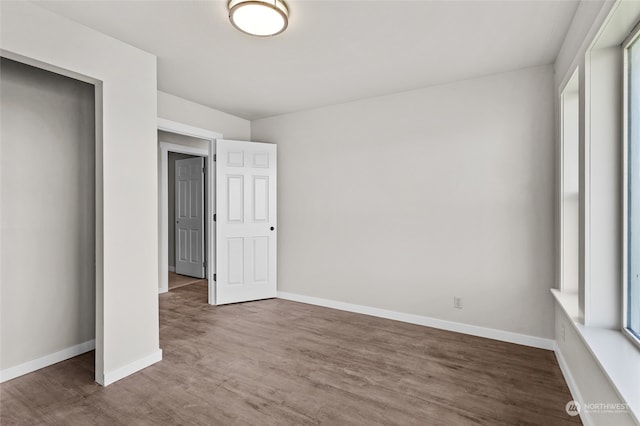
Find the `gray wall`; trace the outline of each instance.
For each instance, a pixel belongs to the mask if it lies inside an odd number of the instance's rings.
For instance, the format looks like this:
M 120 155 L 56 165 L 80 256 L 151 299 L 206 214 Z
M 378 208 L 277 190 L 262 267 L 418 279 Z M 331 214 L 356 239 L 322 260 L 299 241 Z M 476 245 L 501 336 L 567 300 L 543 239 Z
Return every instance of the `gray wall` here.
M 553 338 L 553 304 L 550 292 L 554 279 L 554 139 L 553 67 L 544 66 L 260 120 L 252 122 L 252 140 L 278 143 L 279 212 L 278 285 L 281 291 L 357 304 L 545 338 Z M 463 309 L 453 309 L 453 296 L 463 297 Z
M 0 161 L 1 197 L 1 329 L 0 369 L 6 369 L 93 339 L 95 335 L 95 165 L 94 86 L 2 58 L 0 80 L 1 131 Z

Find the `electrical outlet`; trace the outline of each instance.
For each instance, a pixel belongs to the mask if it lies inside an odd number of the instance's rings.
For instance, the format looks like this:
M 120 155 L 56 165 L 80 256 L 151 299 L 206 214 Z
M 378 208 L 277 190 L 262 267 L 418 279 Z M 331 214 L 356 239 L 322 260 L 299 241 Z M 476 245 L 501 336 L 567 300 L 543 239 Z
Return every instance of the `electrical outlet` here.
M 560 328 L 560 335 L 559 337 L 561 342 L 565 343 L 565 324 L 563 323 Z
M 453 303 L 454 308 L 458 309 L 462 309 L 463 308 L 462 303 L 462 298 L 460 297 L 454 296 L 454 305 Z

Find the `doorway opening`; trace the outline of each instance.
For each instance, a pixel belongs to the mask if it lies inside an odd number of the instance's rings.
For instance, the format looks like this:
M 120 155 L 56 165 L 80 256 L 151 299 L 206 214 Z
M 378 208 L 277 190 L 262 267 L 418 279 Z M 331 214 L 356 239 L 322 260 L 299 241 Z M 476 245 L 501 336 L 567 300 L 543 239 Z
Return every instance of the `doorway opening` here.
M 207 247 L 205 216 L 206 196 L 206 178 L 205 157 L 169 151 L 168 156 L 168 212 L 168 267 L 169 271 L 168 280 L 168 290 L 172 290 L 186 285 L 204 282 L 206 277 L 206 245 Z M 207 144 L 206 140 L 190 138 L 189 142 Z M 164 141 L 170 137 L 159 131 L 159 137 Z
M 171 289 L 198 282 L 208 286 L 208 304 L 215 304 L 215 228 L 214 223 L 215 201 L 215 141 L 223 136 L 220 134 L 159 118 L 158 125 L 159 159 L 159 214 L 160 238 L 159 263 L 160 267 L 159 293 L 164 293 Z M 202 193 L 201 203 L 198 207 L 199 198 L 195 195 L 198 191 Z M 202 211 L 202 216 L 191 214 L 194 210 Z M 189 213 L 181 217 L 180 208 Z M 176 172 L 176 163 L 183 172 Z M 184 189 L 180 195 L 181 184 Z M 201 227 L 196 226 L 198 221 Z

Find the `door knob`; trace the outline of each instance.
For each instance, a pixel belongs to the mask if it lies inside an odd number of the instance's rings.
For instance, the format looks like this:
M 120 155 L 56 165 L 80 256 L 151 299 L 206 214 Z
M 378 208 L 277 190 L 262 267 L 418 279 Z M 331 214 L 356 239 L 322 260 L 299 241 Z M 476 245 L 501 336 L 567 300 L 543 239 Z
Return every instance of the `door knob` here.
M 271 228 L 270 226 L 270 230 L 273 231 L 276 229 L 272 226 Z

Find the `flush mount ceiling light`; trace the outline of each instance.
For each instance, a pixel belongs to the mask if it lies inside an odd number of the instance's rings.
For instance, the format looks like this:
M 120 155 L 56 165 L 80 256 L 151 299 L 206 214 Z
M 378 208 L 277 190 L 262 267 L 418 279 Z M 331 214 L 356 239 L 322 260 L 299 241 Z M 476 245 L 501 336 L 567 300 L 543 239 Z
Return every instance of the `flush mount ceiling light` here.
M 277 0 L 230 0 L 228 4 L 229 14 L 230 21 L 234 27 L 243 32 L 251 35 L 264 37 L 276 35 L 281 33 L 288 27 L 288 10 L 284 2 Z

